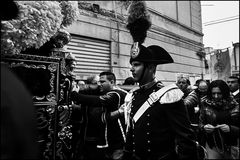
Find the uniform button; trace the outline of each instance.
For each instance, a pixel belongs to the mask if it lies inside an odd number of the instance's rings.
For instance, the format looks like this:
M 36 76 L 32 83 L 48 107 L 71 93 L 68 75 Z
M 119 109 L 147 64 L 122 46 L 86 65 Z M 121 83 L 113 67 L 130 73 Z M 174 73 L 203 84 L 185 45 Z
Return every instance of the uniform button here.
M 151 133 L 147 132 L 147 136 L 148 135 Z
M 149 149 L 146 151 L 151 152 L 151 150 Z
M 151 123 L 147 123 L 147 126 L 151 125 L 149 124 Z
M 133 152 L 135 152 L 135 149 L 133 149 Z
M 150 117 L 150 114 L 147 114 L 147 117 Z
M 133 145 L 135 145 L 135 142 L 133 142 Z
M 150 140 L 146 141 L 149 143 L 150 143 Z

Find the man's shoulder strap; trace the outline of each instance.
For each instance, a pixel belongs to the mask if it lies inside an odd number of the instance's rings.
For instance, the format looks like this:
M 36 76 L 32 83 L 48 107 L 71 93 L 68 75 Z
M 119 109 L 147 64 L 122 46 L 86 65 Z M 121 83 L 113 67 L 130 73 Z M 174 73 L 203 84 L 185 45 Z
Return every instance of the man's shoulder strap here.
M 154 92 L 150 94 L 148 99 L 144 103 L 138 110 L 134 116 L 133 118 L 134 122 L 138 122 L 137 121 L 148 108 L 152 106 L 152 104 L 153 104 L 158 101 L 162 104 L 167 103 L 172 103 L 181 99 L 183 95 L 183 94 L 180 89 L 175 85 L 177 84 L 173 84 L 166 86 L 160 89 L 156 92 Z M 181 95 L 176 95 L 179 94 Z

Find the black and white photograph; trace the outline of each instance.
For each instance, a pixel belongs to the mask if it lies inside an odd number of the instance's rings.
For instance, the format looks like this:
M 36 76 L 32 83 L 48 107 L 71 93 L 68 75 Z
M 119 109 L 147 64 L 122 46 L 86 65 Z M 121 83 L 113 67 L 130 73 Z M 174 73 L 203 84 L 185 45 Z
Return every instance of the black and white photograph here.
M 29 160 L 180 160 L 239 159 L 239 129 L 240 125 L 239 114 L 239 1 L 207 1 L 203 0 L 189 1 L 146 1 L 140 0 L 132 1 L 128 0 L 110 1 L 79 1 L 75 0 L 55 1 L 35 1 L 1 0 L 1 68 L 1 123 L 0 160 L 24 159 Z

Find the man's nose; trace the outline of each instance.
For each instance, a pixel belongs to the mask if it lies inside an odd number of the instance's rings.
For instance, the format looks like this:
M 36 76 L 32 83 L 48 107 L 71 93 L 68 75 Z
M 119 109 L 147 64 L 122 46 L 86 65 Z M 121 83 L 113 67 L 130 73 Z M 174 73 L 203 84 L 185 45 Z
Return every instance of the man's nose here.
M 132 73 L 134 71 L 133 67 L 131 67 L 130 70 Z
M 218 94 L 213 94 L 214 99 L 215 98 L 218 98 Z

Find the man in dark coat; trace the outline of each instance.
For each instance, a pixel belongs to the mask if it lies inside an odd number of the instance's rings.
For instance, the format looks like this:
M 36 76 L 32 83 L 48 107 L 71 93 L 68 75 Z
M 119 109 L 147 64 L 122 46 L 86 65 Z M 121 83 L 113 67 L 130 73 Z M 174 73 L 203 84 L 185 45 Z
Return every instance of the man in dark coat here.
M 227 81 L 228 87 L 229 85 L 230 90 L 233 95 L 235 99 L 238 103 L 240 102 L 239 99 L 240 98 L 239 95 L 239 78 L 236 76 L 230 76 Z
M 148 24 L 148 16 L 143 17 L 145 12 L 139 16 L 133 15 L 140 19 L 136 19 L 129 17 L 127 27 L 133 37 L 133 43 L 130 54 L 130 64 L 132 65 L 131 70 L 134 80 L 139 83 L 139 88 L 131 90 L 125 99 L 124 115 L 127 126 L 127 134 L 124 159 L 150 160 L 165 159 L 196 159 L 197 157 L 195 136 L 193 131 L 191 128 L 186 108 L 182 100 L 183 92 L 174 84 L 164 87 L 162 83 L 156 79 L 155 75 L 157 66 L 160 64 L 173 63 L 173 60 L 169 53 L 161 47 L 156 45 L 152 45 L 148 47 L 142 45 L 145 37 L 140 38 L 139 34 L 146 35 L 146 33 L 138 32 L 136 27 L 149 28 L 150 26 L 150 21 Z M 144 6 L 143 2 L 137 1 L 138 2 L 133 1 L 130 11 L 138 13 L 135 9 L 142 5 Z M 134 8 L 134 5 L 139 6 Z M 144 9 L 140 9 L 140 12 Z
M 95 122 L 98 127 L 95 131 L 98 134 L 97 139 L 97 145 L 96 145 L 98 152 L 97 159 L 114 160 L 118 160 L 121 156 L 123 152 L 123 148 L 125 139 L 125 136 L 123 122 L 123 117 L 119 117 L 118 110 L 119 106 L 124 103 L 124 99 L 127 92 L 121 89 L 116 86 L 116 79 L 115 75 L 111 72 L 103 72 L 99 74 L 100 80 L 99 79 L 100 86 L 99 88 L 102 95 L 100 96 L 93 95 L 81 94 L 77 88 L 73 88 L 73 91 L 71 95 L 71 99 L 77 104 L 84 104 L 89 106 L 87 107 L 99 107 L 101 108 L 100 112 L 99 109 L 95 114 Z
M 139 84 L 139 89 L 133 91 L 131 99 L 131 106 L 126 110 L 130 110 L 130 114 L 128 120 L 128 128 L 126 149 L 131 155 L 137 159 L 147 160 L 148 159 L 174 159 L 179 158 L 196 159 L 196 149 L 195 136 L 193 131 L 191 128 L 189 119 L 187 115 L 187 111 L 182 99 L 183 95 L 181 91 L 176 85 L 172 85 L 164 87 L 160 81 L 156 80 L 155 75 L 157 64 L 172 63 L 173 61 L 169 54 L 162 48 L 158 46 L 151 46 L 146 48 L 141 44 L 139 54 L 137 57 L 131 57 L 130 62 L 132 66 L 131 70 L 134 78 Z M 149 98 L 151 94 L 159 90 L 163 90 L 163 93 L 160 98 L 154 99 L 152 104 Z M 149 107 L 144 111 L 140 111 L 144 108 L 149 105 Z M 159 55 L 161 58 L 156 59 L 155 55 Z

